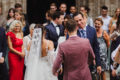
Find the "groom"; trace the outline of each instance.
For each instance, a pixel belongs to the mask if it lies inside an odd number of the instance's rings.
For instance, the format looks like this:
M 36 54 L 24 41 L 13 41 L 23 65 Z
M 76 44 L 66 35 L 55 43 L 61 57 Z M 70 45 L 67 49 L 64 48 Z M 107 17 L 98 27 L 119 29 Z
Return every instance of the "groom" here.
M 95 56 L 90 44 L 89 40 L 87 39 L 81 38 L 77 36 L 77 26 L 76 21 L 75 21 L 71 19 L 66 23 L 67 27 L 66 25 L 66 30 L 67 30 L 69 35 L 69 39 L 64 42 L 60 44 L 58 53 L 55 61 L 53 67 L 53 73 L 54 75 L 57 74 L 58 70 L 63 62 L 64 62 L 64 69 L 63 80 L 92 80 L 91 77 L 91 76 L 88 63 L 91 64 L 95 58 Z
M 64 22 L 64 17 L 63 13 L 62 13 L 58 11 L 54 12 L 52 16 L 52 20 L 50 24 L 46 26 L 45 25 L 46 31 L 46 38 L 49 40 L 53 41 L 55 49 L 57 48 L 58 42 L 59 37 L 64 35 L 64 27 L 62 25 L 63 20 Z

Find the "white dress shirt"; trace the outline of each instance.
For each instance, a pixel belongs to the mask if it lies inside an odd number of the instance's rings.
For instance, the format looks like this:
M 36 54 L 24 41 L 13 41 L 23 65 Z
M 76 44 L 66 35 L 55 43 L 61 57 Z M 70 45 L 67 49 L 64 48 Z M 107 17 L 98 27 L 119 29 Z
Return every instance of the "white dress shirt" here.
M 60 34 L 60 30 L 58 25 L 52 21 L 52 23 L 56 29 L 57 34 L 59 35 Z
M 102 17 L 104 16 L 99 16 L 99 18 L 102 18 L 103 22 L 104 22 L 102 28 L 102 29 L 107 31 L 108 33 L 109 29 L 109 25 L 111 18 L 110 16 Z

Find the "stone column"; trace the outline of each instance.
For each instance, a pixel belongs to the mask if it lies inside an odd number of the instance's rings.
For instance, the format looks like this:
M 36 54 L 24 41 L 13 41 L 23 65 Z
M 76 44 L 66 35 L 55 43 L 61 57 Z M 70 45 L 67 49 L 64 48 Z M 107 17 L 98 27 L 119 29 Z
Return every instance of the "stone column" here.
M 76 6 L 78 10 L 79 13 L 80 9 L 80 6 L 83 5 L 83 1 L 86 1 L 84 0 L 76 0 Z
M 23 12 L 26 13 L 27 11 L 27 3 L 26 5 L 27 1 L 28 0 L 22 0 L 22 4 Z
M 27 1 L 28 0 L 0 0 L 0 4 L 2 5 L 2 12 L 5 17 L 8 13 L 8 11 L 10 8 L 14 8 L 15 3 L 19 3 L 22 4 L 23 10 L 23 12 L 27 13 L 26 12 L 27 8 L 26 10 L 27 5 L 26 7 Z

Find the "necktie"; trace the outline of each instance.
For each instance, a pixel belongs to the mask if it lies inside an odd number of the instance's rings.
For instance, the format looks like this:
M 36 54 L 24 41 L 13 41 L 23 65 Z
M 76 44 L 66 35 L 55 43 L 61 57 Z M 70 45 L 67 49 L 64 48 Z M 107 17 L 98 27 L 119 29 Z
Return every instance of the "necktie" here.
M 81 36 L 82 38 L 86 38 L 86 35 L 85 30 L 82 29 L 81 32 Z

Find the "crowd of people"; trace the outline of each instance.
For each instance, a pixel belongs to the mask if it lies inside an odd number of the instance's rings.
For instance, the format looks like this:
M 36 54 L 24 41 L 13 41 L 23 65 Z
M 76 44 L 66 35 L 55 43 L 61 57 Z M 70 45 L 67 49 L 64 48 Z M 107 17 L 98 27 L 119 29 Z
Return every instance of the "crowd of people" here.
M 81 5 L 79 9 L 81 10 L 77 10 L 76 6 L 71 6 L 70 9 L 70 13 L 67 13 L 67 4 L 63 3 L 60 4 L 59 9 L 58 9 L 56 4 L 55 3 L 51 3 L 50 5 L 50 9 L 46 12 L 45 17 L 46 15 L 46 22 L 42 24 L 38 24 L 34 23 L 29 24 L 27 16 L 27 14 L 23 13 L 22 9 L 22 5 L 18 3 L 16 3 L 14 8 L 9 9 L 7 17 L 3 17 L 2 14 L 2 8 L 0 5 L 0 80 L 107 80 L 106 73 L 106 72 L 110 72 L 110 80 L 120 80 L 120 24 L 120 8 L 116 9 L 113 17 L 109 16 L 108 13 L 108 7 L 106 6 L 102 6 L 101 9 L 101 15 L 96 18 L 93 20 L 89 15 L 89 13 L 90 9 L 86 6 Z M 7 66 L 8 63 L 8 68 Z

